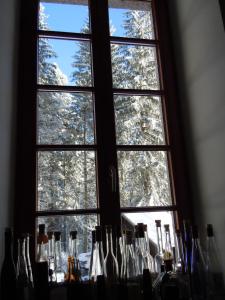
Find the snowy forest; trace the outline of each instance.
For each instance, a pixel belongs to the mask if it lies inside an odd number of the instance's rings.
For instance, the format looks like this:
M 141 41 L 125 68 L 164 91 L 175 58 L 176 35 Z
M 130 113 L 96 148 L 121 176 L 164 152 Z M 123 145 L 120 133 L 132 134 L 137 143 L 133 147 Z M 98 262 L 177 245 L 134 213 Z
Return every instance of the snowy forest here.
M 37 210 L 67 210 L 97 208 L 96 183 L 96 159 L 94 151 L 58 151 L 39 151 L 37 161 L 38 182 L 38 199 Z M 94 124 L 94 98 L 90 92 L 71 92 L 39 91 L 37 97 L 37 142 L 40 146 L 44 144 L 63 145 L 92 145 L 96 143 Z M 162 151 L 118 151 L 118 162 L 120 201 L 122 207 L 164 206 L 171 204 L 171 196 L 166 153 Z M 165 145 L 165 138 L 161 102 L 160 96 L 133 96 L 115 95 L 114 99 L 117 145 Z M 156 52 L 153 46 L 130 45 L 111 43 L 111 50 L 113 87 L 123 89 L 149 89 L 160 90 Z M 90 248 L 90 232 L 97 223 L 97 217 L 93 215 L 81 215 L 77 216 L 67 216 L 43 217 L 39 218 L 38 223 L 45 223 L 48 230 L 59 230 L 64 233 L 64 239 L 68 237 L 70 230 L 78 230 L 79 252 L 88 252 Z M 48 38 L 41 37 L 39 41 L 38 54 L 38 84 L 43 85 L 68 85 L 68 79 L 54 60 L 56 55 Z M 79 50 L 74 53 L 72 66 L 73 72 L 69 75 L 74 86 L 92 86 L 92 74 L 90 42 L 76 41 L 76 46 Z M 152 20 L 150 11 L 136 10 L 127 10 L 124 14 L 123 29 L 127 37 L 149 39 L 154 36 Z M 39 30 L 52 30 L 48 26 L 47 17 L 44 10 L 44 6 L 40 5 L 39 20 Z M 88 20 L 83 26 L 82 33 L 88 33 Z M 111 35 L 116 27 L 111 23 Z

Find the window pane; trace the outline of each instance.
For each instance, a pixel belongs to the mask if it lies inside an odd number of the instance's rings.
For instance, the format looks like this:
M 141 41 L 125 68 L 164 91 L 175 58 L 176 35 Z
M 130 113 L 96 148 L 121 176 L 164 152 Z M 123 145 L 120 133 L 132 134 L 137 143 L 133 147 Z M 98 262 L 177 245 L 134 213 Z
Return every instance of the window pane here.
M 111 46 L 112 66 L 113 80 L 113 84 L 114 88 L 145 89 L 151 89 L 155 90 L 159 89 L 159 82 L 157 62 L 155 47 L 144 46 L 134 45 L 125 45 L 112 43 Z
M 79 209 L 96 208 L 96 183 L 95 160 L 95 151 L 47 151 L 45 152 L 39 152 L 38 155 L 38 210 L 64 210 Z
M 110 29 L 110 33 L 112 36 L 116 36 L 133 38 L 150 39 L 154 39 L 154 29 L 153 24 L 151 7 L 151 3 L 146 1 L 135 1 L 113 0 L 109 0 L 109 9 Z
M 152 246 L 151 250 L 153 250 L 155 244 L 155 248 L 157 245 L 157 238 L 155 220 L 161 220 L 162 233 L 163 241 L 163 247 L 165 243 L 165 234 L 164 227 L 165 223 L 170 225 L 170 229 L 172 246 L 174 246 L 175 226 L 174 221 L 173 212 L 168 211 L 162 211 L 160 212 L 151 212 L 129 213 L 123 213 L 121 217 L 121 221 L 123 229 L 134 229 L 134 226 L 138 223 L 142 223 L 147 224 L 147 228 L 148 236 L 150 240 L 150 245 Z
M 157 145 L 165 143 L 163 126 L 163 122 L 161 106 L 161 98 L 154 96 L 132 96 L 116 95 L 114 97 L 114 101 L 116 124 L 116 132 L 117 144 L 132 145 Z
M 89 17 L 88 0 L 70 0 L 64 1 L 41 1 L 39 9 L 39 29 L 42 30 L 60 31 L 65 32 L 86 33 L 89 33 L 90 29 L 89 28 Z
M 94 142 L 93 106 L 92 95 L 91 93 L 77 93 L 55 92 L 39 92 L 38 95 L 38 142 L 40 144 L 93 144 Z
M 75 41 L 59 39 L 45 38 L 39 38 L 38 57 L 38 84 L 63 85 L 88 86 L 92 86 L 91 62 L 90 41 Z
M 118 151 L 119 184 L 120 188 L 120 199 L 122 208 L 123 207 L 162 206 L 171 205 L 172 201 L 171 196 L 169 178 L 166 152 L 160 151 Z
M 95 215 L 79 215 L 75 216 L 57 216 L 39 217 L 37 220 L 37 224 L 45 224 L 46 228 L 46 232 L 51 231 L 61 231 L 62 250 L 61 255 L 62 253 L 63 270 L 66 271 L 67 269 L 67 259 L 69 251 L 68 246 L 68 242 L 69 232 L 75 230 L 77 231 L 77 240 L 78 254 L 81 266 L 82 278 L 83 280 L 87 279 L 90 260 L 92 240 L 91 231 L 94 230 L 96 225 L 98 225 L 97 216 Z

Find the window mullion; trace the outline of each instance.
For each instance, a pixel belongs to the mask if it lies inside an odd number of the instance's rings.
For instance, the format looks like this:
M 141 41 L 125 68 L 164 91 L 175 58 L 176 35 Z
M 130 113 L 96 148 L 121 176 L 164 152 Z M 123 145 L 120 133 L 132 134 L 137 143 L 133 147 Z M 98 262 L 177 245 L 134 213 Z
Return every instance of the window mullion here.
M 109 33 L 108 8 L 108 0 L 94 0 L 90 2 L 92 37 L 93 69 L 94 77 L 95 99 L 96 125 L 96 132 L 98 149 L 97 152 L 98 182 L 99 202 L 101 222 L 102 225 L 109 224 L 115 225 L 120 222 L 119 205 L 119 199 L 118 186 L 115 189 L 112 181 L 116 180 L 116 185 L 118 185 L 117 175 L 116 141 L 115 136 L 115 126 L 113 100 L 112 78 L 111 59 L 111 55 Z

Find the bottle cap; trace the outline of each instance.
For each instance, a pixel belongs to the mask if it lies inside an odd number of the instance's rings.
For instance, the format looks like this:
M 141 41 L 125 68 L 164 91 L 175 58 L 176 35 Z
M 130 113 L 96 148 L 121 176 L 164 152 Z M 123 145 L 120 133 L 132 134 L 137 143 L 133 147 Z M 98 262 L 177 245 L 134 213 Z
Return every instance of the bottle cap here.
M 48 231 L 47 233 L 49 241 L 50 240 L 52 239 L 54 234 L 53 231 Z
M 96 231 L 94 230 L 92 230 L 92 243 L 95 244 L 96 242 Z
M 164 227 L 165 231 L 168 232 L 169 232 L 169 224 L 165 224 Z
M 57 231 L 55 233 L 54 231 L 55 241 L 60 241 L 61 233 L 62 232 Z
M 213 237 L 214 235 L 213 229 L 213 225 L 211 224 L 207 224 L 207 236 L 209 237 Z
M 39 234 L 45 234 L 45 224 L 39 224 L 38 228 L 39 226 Z
M 77 231 L 70 231 L 70 235 L 72 239 L 73 240 L 77 238 Z
M 155 220 L 156 226 L 157 227 L 161 227 L 161 220 Z

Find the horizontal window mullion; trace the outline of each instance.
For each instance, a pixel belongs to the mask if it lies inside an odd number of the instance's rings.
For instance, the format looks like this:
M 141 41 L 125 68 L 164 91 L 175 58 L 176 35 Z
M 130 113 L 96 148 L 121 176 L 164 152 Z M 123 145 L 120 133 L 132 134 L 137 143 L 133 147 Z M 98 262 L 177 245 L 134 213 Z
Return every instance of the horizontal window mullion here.
M 138 212 L 136 213 L 145 212 L 152 212 L 169 211 L 176 211 L 178 209 L 177 205 L 171 205 L 169 206 L 160 206 L 142 207 L 124 207 L 120 208 L 121 213 L 125 213 L 134 212 L 132 213 Z
M 74 86 L 66 86 L 48 85 L 44 85 L 38 84 L 37 87 L 38 91 L 44 91 L 61 92 L 94 92 L 94 88 L 92 87 Z
M 52 38 L 63 39 L 83 41 L 89 41 L 91 40 L 91 36 L 90 34 L 74 33 L 63 32 L 53 31 L 49 31 L 39 30 L 37 33 L 38 37 L 41 38 Z
M 120 151 L 170 151 L 170 146 L 168 145 L 117 145 L 117 150 Z
M 93 151 L 97 150 L 97 146 L 95 145 L 36 145 L 36 150 L 39 151 L 65 151 L 88 150 L 93 150 Z
M 63 210 L 47 211 L 49 210 L 41 211 L 36 211 L 35 214 L 36 217 L 49 216 L 62 216 L 69 215 L 67 216 L 76 215 L 85 215 L 94 214 L 98 214 L 100 213 L 100 209 L 79 209 L 75 210 Z
M 152 90 L 142 89 L 144 90 L 138 89 L 122 89 L 114 88 L 113 90 L 113 94 L 116 95 L 122 95 L 139 96 L 152 96 L 150 95 L 159 96 L 163 96 L 164 94 L 164 90 Z
M 151 46 L 155 46 L 159 44 L 159 41 L 154 39 L 155 40 L 142 39 L 134 38 L 118 37 L 112 36 L 110 37 L 110 41 L 111 43 L 124 44 L 134 45 Z

